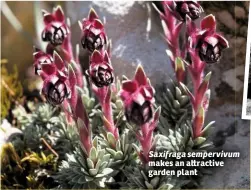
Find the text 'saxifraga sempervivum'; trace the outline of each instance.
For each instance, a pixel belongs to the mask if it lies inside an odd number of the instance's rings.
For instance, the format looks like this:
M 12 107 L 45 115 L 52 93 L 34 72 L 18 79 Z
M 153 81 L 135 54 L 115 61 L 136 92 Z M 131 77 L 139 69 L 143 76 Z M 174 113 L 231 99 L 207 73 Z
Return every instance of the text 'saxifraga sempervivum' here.
M 108 86 L 113 83 L 114 79 L 113 68 L 108 54 L 106 51 L 102 52 L 100 52 L 96 50 L 97 51 L 94 51 L 91 57 L 90 62 L 89 70 L 87 70 L 87 73 L 91 80 L 97 87 L 101 87 Z
M 60 45 L 63 43 L 69 32 L 69 29 L 66 24 L 64 14 L 61 8 L 61 7 L 58 6 L 56 9 L 54 9 L 53 13 L 48 13 L 47 11 L 43 11 L 44 21 L 45 28 L 44 29 L 42 33 L 42 38 L 44 41 L 48 41 L 53 45 Z
M 88 18 L 84 18 L 79 24 L 81 28 L 82 32 L 82 37 L 81 41 L 83 48 L 85 48 L 91 52 L 92 52 L 96 49 L 98 50 L 103 48 L 103 47 L 106 43 L 106 36 L 104 26 L 103 24 L 94 10 L 95 9 L 91 9 L 89 13 Z
M 154 99 L 154 90 L 150 83 L 149 79 L 146 76 L 142 67 L 140 66 L 139 66 L 136 71 L 135 75 L 134 80 L 127 80 L 122 82 L 122 89 L 120 93 L 120 95 L 124 103 L 125 109 L 125 114 L 126 116 L 128 121 L 133 123 L 137 125 L 142 125 L 149 121 L 152 118 L 153 114 L 153 104 L 155 100 Z

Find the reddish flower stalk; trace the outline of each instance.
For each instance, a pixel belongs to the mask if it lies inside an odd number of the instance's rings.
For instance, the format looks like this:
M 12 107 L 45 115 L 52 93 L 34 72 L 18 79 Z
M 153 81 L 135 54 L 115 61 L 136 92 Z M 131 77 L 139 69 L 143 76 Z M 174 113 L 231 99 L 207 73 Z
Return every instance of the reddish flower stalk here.
M 175 17 L 171 12 L 168 5 L 168 1 L 163 1 L 162 4 L 164 11 L 164 13 L 163 13 L 153 4 L 155 8 L 158 12 L 159 13 L 162 20 L 162 24 L 164 32 L 165 39 L 169 47 L 169 50 L 171 51 L 168 52 L 170 57 L 173 68 L 175 68 L 175 58 L 181 56 L 181 53 L 179 45 L 179 34 L 181 31 L 181 30 L 183 23 L 175 18 Z
M 159 119 L 161 110 L 160 107 L 155 111 L 155 112 L 153 117 L 151 121 L 146 123 L 141 126 L 140 127 L 140 132 L 136 132 L 136 137 L 139 142 L 140 142 L 141 148 L 142 149 L 138 154 L 143 164 L 147 164 L 150 161 L 149 154 L 150 151 L 155 149 L 155 146 L 153 138 L 153 132 L 154 130 L 157 126 Z
M 90 60 L 90 66 L 88 72 L 87 70 L 87 74 L 90 78 L 92 89 L 99 101 L 102 108 L 102 111 L 104 115 L 103 119 L 106 130 L 112 133 L 116 139 L 117 141 L 119 137 L 118 129 L 114 124 L 112 108 L 111 103 L 111 89 L 110 84 L 111 86 L 114 80 L 113 68 L 108 54 L 106 51 L 102 50 L 98 51 L 96 49 L 92 54 Z
M 153 139 L 152 141 L 153 134 L 153 130 L 156 128 L 160 113 L 160 108 L 153 114 L 154 92 L 154 90 L 150 83 L 150 80 L 146 76 L 144 71 L 141 65 L 139 65 L 136 70 L 135 76 L 133 80 L 126 80 L 122 82 L 122 88 L 119 94 L 124 104 L 126 118 L 127 118 L 128 122 L 140 127 L 140 129 L 138 132 L 136 128 L 136 136 L 141 145 L 142 150 L 138 153 L 141 160 L 144 164 L 148 163 L 149 159 L 149 151 L 154 148 Z
M 191 99 L 193 110 L 193 138 L 196 138 L 202 135 L 201 133 L 204 123 L 205 115 L 209 105 L 210 94 L 209 85 L 209 81 L 211 76 L 211 72 L 204 77 L 204 70 L 207 64 L 219 62 L 223 50 L 228 47 L 228 43 L 226 39 L 216 32 L 216 23 L 214 15 L 210 15 L 201 20 L 201 28 L 197 28 L 193 20 L 197 19 L 203 11 L 202 7 L 195 1 L 164 1 L 162 4 L 164 9 L 164 13 L 158 11 L 162 20 L 162 24 L 164 29 L 165 38 L 168 44 L 170 50 L 167 50 L 167 53 L 170 58 L 175 71 L 177 81 L 186 89 Z M 186 21 L 186 35 L 187 39 L 183 50 L 179 47 L 178 43 L 181 26 Z M 193 83 L 193 94 L 182 83 L 185 77 L 185 63 L 186 63 L 189 72 Z M 186 53 L 188 53 L 189 57 L 185 57 Z

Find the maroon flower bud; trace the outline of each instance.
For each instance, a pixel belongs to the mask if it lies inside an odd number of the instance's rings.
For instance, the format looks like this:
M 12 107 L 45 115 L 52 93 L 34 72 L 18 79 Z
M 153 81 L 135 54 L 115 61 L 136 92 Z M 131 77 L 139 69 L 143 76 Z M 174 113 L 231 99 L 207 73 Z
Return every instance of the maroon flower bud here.
M 42 90 L 42 92 L 44 95 L 48 103 L 49 103 L 54 106 L 59 105 L 67 98 L 70 96 L 70 91 L 65 82 L 61 81 L 60 79 L 56 77 L 53 77 L 49 79 L 51 80 L 45 81 L 44 86 Z
M 219 61 L 221 57 L 222 51 L 224 49 L 227 47 L 225 42 L 223 42 L 223 40 L 221 36 L 219 35 L 207 35 L 198 43 L 197 48 L 199 52 L 200 59 L 205 62 L 209 64 L 215 63 Z
M 37 76 L 40 70 L 41 72 L 41 65 L 44 64 L 51 64 L 53 63 L 53 59 L 51 55 L 45 53 L 37 49 L 36 48 L 36 52 L 33 53 L 34 60 L 34 64 L 33 64 L 35 69 L 35 73 Z
M 201 22 L 201 30 L 196 31 L 191 35 L 189 39 L 191 48 L 195 48 L 198 53 L 201 60 L 209 64 L 215 63 L 219 61 L 221 57 L 222 53 L 224 49 L 228 48 L 228 41 L 222 36 L 216 32 L 216 24 L 215 17 L 212 15 L 208 15 L 208 16 L 204 18 Z
M 62 44 L 69 33 L 69 30 L 66 24 L 65 23 L 65 19 L 64 14 L 61 8 L 62 7 L 57 7 L 53 13 L 51 14 L 47 12 L 44 12 L 44 21 L 45 27 L 42 33 L 42 40 L 47 41 L 48 41 L 53 45 L 55 46 L 60 45 Z
M 194 20 L 200 17 L 200 15 L 203 11 L 202 7 L 201 7 L 197 1 L 188 1 L 182 0 L 184 1 L 166 1 L 164 2 L 164 6 L 167 6 L 171 12 L 177 19 L 181 21 L 185 21 L 186 20 L 186 16 L 188 16 L 193 20 Z
M 140 126 L 150 121 L 150 120 L 153 116 L 153 108 L 152 104 L 148 101 L 146 101 L 142 104 L 144 105 L 137 104 L 139 103 L 133 102 L 133 104 L 131 106 L 126 108 L 125 113 L 126 118 L 128 121 L 133 123 L 139 126 Z
M 106 42 L 106 36 L 104 28 L 104 26 L 100 20 L 99 19 L 96 13 L 92 8 L 89 13 L 88 19 L 84 18 L 82 22 L 80 25 L 81 28 L 83 33 L 81 41 L 82 46 L 87 49 L 91 52 L 92 52 L 96 49 L 97 50 L 103 49 L 102 48 Z
M 112 82 L 113 84 L 114 78 L 113 69 L 108 56 L 107 52 L 103 53 L 105 54 L 103 55 L 99 52 L 96 49 L 92 54 L 90 62 L 90 67 L 87 73 L 90 77 L 92 82 L 98 87 L 109 86 Z

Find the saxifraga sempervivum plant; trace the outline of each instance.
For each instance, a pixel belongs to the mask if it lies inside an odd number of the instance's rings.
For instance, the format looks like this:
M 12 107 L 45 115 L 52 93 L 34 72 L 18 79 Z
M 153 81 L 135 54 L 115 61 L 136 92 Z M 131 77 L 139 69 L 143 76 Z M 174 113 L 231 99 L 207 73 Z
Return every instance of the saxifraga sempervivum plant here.
M 209 15 L 201 19 L 200 23 L 200 27 L 197 27 L 194 21 L 200 17 L 203 9 L 197 1 L 163 1 L 159 6 L 162 10 L 159 9 L 153 4 L 160 16 L 164 32 L 164 36 L 169 48 L 166 52 L 172 64 L 176 76 L 177 84 L 168 85 L 166 91 L 159 95 L 158 102 L 162 105 L 163 109 L 161 117 L 161 122 L 159 127 L 160 133 L 158 137 L 157 149 L 172 151 L 195 151 L 208 149 L 213 144 L 207 140 L 212 127 L 213 121 L 206 125 L 204 123 L 207 110 L 208 111 L 210 96 L 209 82 L 212 74 L 211 72 L 204 74 L 207 64 L 214 64 L 220 61 L 224 49 L 228 48 L 228 41 L 216 31 L 216 21 L 214 15 Z M 190 75 L 193 87 L 192 93 L 184 83 L 188 79 L 187 72 Z M 185 26 L 185 35 L 181 31 L 183 26 Z M 179 44 L 183 36 L 183 44 Z M 186 101 L 189 97 L 190 101 Z
M 163 108 L 165 112 L 161 113 L 161 108 L 156 106 L 154 97 L 156 93 L 141 65 L 138 66 L 133 79 L 124 78 L 121 83 L 121 87 L 115 84 L 115 77 L 110 55 L 111 44 L 108 39 L 105 31 L 105 27 L 94 10 L 90 10 L 88 17 L 79 22 L 82 33 L 80 41 L 83 47 L 90 55 L 89 68 L 86 73 L 90 83 L 85 82 L 78 56 L 78 45 L 76 56 L 72 53 L 71 34 L 70 26 L 66 22 L 63 10 L 59 6 L 50 13 L 43 10 L 44 20 L 44 29 L 41 35 L 42 39 L 48 43 L 46 50 L 35 49 L 34 56 L 34 63 L 35 73 L 40 76 L 43 81 L 42 93 L 45 97 L 48 103 L 55 107 L 61 108 L 69 127 L 73 127 L 75 131 L 74 139 L 69 139 L 73 146 L 60 163 L 57 171 L 53 175 L 55 181 L 59 188 L 75 188 L 79 189 L 88 188 L 138 188 L 142 189 L 179 188 L 183 186 L 186 179 L 178 179 L 173 176 L 162 176 L 148 177 L 148 171 L 157 168 L 152 168 L 147 165 L 151 159 L 148 155 L 150 151 L 166 150 L 171 151 L 192 151 L 196 149 L 203 149 L 209 145 L 206 138 L 210 125 L 204 126 L 205 115 L 209 105 L 210 94 L 209 85 L 210 73 L 204 76 L 205 65 L 218 62 L 222 54 L 222 50 L 229 46 L 227 41 L 216 32 L 216 22 L 214 16 L 210 15 L 202 19 L 200 28 L 196 27 L 193 20 L 198 19 L 203 9 L 196 1 L 167 1 L 162 3 L 164 12 L 159 11 L 164 29 L 166 40 L 169 46 L 167 53 L 170 59 L 176 75 L 176 80 L 173 84 L 174 88 L 167 90 L 167 95 L 163 104 L 169 104 Z M 181 27 L 186 24 L 186 39 L 183 45 L 179 47 L 179 38 Z M 194 87 L 192 92 L 184 85 L 187 70 L 190 74 Z M 158 128 L 158 123 L 161 116 L 163 122 Z M 93 93 L 86 93 L 86 87 Z M 189 109 L 193 112 L 189 116 Z M 58 122 L 54 117 L 53 121 Z M 129 130 L 124 127 L 125 124 Z

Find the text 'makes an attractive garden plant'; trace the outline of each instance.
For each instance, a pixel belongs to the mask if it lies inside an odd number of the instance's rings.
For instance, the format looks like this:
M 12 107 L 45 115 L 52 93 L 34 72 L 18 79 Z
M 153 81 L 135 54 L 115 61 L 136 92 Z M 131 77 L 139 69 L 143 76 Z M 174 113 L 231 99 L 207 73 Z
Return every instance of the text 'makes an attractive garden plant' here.
M 122 82 L 121 88 L 115 85 L 115 80 L 110 51 L 111 44 L 108 40 L 103 24 L 94 10 L 90 10 L 88 17 L 79 22 L 82 33 L 80 42 L 89 54 L 89 67 L 85 72 L 89 80 L 89 86 L 83 79 L 84 77 L 78 57 L 79 50 L 77 45 L 75 57 L 72 50 L 70 26 L 66 22 L 62 8 L 58 7 L 51 13 L 43 11 L 45 28 L 42 32 L 42 39 L 49 44 L 45 51 L 35 49 L 34 56 L 34 63 L 35 73 L 39 75 L 43 81 L 42 93 L 50 105 L 61 107 L 65 114 L 69 123 L 75 125 L 78 132 L 80 146 L 69 155 L 67 161 L 63 161 L 57 179 L 61 188 L 106 188 L 111 184 L 124 184 L 127 180 L 130 187 L 145 188 L 158 188 L 170 186 L 170 181 L 160 177 L 152 178 L 147 177 L 148 163 L 150 161 L 149 152 L 156 149 L 156 142 L 155 133 L 161 113 L 161 108 L 156 108 L 155 97 L 155 91 L 141 65 L 137 67 L 133 80 L 125 78 Z M 164 29 L 165 39 L 169 46 L 168 54 L 175 72 L 178 83 L 178 88 L 182 88 L 190 98 L 193 114 L 191 119 L 192 127 L 192 139 L 195 140 L 203 136 L 206 128 L 204 125 L 205 113 L 208 109 L 210 96 L 209 83 L 211 72 L 204 76 L 205 65 L 218 62 L 222 54 L 222 50 L 228 47 L 228 43 L 221 35 L 216 32 L 216 22 L 214 16 L 210 15 L 201 20 L 201 28 L 197 28 L 193 20 L 199 18 L 203 10 L 197 1 L 163 1 L 164 12 L 159 11 Z M 92 125 L 95 118 L 90 119 L 83 101 L 83 90 L 86 86 L 90 88 L 95 96 L 101 111 L 99 116 L 94 114 L 95 117 L 101 117 L 103 124 L 101 129 Z M 134 134 L 140 146 L 134 145 L 135 153 L 130 148 L 132 143 L 128 139 L 134 140 L 127 132 L 121 131 L 114 115 L 114 97 L 117 99 L 121 98 L 123 105 L 121 112 Z M 193 83 L 193 94 L 185 85 L 186 69 L 189 73 Z M 178 44 L 183 25 L 187 26 L 185 40 L 182 45 Z M 98 128 L 100 134 L 93 134 L 92 128 Z M 134 181 L 132 175 L 136 175 Z M 128 167 L 133 169 L 127 171 Z

